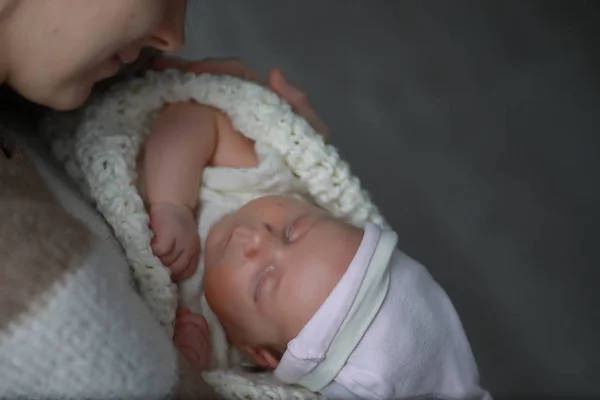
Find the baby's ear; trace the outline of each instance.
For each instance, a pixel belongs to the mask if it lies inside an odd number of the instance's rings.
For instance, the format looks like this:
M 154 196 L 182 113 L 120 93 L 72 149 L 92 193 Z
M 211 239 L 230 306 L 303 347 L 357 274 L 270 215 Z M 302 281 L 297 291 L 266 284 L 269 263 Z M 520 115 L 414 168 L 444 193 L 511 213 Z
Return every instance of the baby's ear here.
M 250 357 L 258 365 L 264 368 L 275 369 L 278 365 L 280 360 L 277 354 L 270 349 L 263 347 L 242 346 L 241 350 Z

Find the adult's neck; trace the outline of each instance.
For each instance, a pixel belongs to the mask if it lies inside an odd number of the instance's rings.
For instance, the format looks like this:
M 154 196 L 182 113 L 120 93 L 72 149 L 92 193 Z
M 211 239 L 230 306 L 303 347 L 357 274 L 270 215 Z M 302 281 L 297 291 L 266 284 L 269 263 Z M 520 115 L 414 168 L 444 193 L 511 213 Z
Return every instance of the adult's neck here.
M 20 0 L 0 0 L 0 84 L 4 83 L 7 77 L 9 56 L 8 51 L 8 26 L 15 11 Z

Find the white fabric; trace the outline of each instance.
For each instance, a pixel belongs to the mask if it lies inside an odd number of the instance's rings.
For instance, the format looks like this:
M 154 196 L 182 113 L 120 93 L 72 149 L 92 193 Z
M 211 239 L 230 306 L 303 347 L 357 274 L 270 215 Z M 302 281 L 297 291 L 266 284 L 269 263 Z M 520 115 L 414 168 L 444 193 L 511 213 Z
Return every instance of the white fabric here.
M 258 85 L 231 77 L 187 74 L 177 71 L 167 71 L 163 73 L 150 72 L 144 77 L 115 87 L 104 96 L 91 102 L 81 115 L 54 113 L 43 124 L 43 133 L 51 143 L 54 153 L 65 165 L 68 172 L 79 184 L 83 192 L 93 201 L 112 227 L 130 262 L 141 294 L 158 320 L 169 330 L 173 321 L 177 297 L 176 287 L 170 282 L 168 271 L 152 254 L 150 246 L 151 233 L 148 226 L 148 216 L 137 188 L 136 158 L 149 129 L 155 113 L 165 103 L 192 100 L 218 108 L 227 114 L 238 131 L 255 141 L 260 153 L 262 144 L 273 149 L 287 168 L 314 202 L 334 215 L 358 226 L 370 222 L 383 226 L 387 225 L 356 177 L 351 174 L 349 167 L 339 156 L 335 148 L 324 143 L 322 137 L 302 118 L 293 113 L 289 105 L 272 92 Z M 207 381 L 212 382 L 216 390 L 229 398 L 258 398 L 278 393 L 271 398 L 297 397 L 300 392 L 303 398 L 317 398 L 316 394 L 294 387 L 284 386 L 272 380 L 259 376 L 253 379 L 234 371 L 225 373 L 217 371 L 205 375 Z M 198 299 L 198 277 L 182 286 L 182 301 L 191 304 Z M 216 349 L 223 349 L 224 337 L 221 327 L 208 312 L 210 327 Z M 216 181 L 223 170 L 215 169 L 207 173 L 207 179 Z M 219 366 L 228 357 L 218 350 L 215 360 Z M 227 205 L 240 204 L 250 199 L 241 197 Z M 205 192 L 202 196 L 216 195 L 221 189 Z M 226 174 L 244 174 L 230 170 Z M 205 211 L 207 218 L 213 211 Z M 201 234 L 207 227 L 200 227 Z M 200 308 L 208 309 L 205 303 Z
M 449 298 L 423 266 L 393 247 L 388 249 L 390 284 L 383 304 L 376 305 L 379 311 L 357 346 L 350 342 L 346 348 L 347 361 L 336 376 L 321 391 L 327 398 L 347 398 L 348 392 L 359 399 L 392 399 L 431 395 L 461 399 L 490 399 L 489 393 L 479 387 L 477 368 L 467 339 L 458 316 Z M 329 361 L 327 356 L 338 340 L 344 342 L 338 331 L 353 301 L 352 294 L 357 295 L 366 271 L 376 267 L 376 256 L 378 247 L 373 242 L 387 239 L 385 230 L 380 236 L 377 228 L 367 225 L 362 243 L 350 267 L 323 305 L 298 336 L 291 343 L 275 373 L 288 383 L 301 382 Z
M 395 247 L 397 240 L 394 234 L 390 232 L 393 236 L 389 242 L 392 248 L 384 249 L 383 261 L 376 266 L 371 267 L 376 250 L 380 248 L 380 237 L 382 233 L 378 228 L 371 224 L 365 226 L 363 237 L 350 265 L 329 296 L 297 336 L 287 344 L 287 348 L 274 374 L 284 382 L 299 383 L 314 390 L 320 390 L 338 374 L 339 367 L 327 374 L 322 368 L 324 364 L 339 361 L 334 359 L 331 351 L 334 343 L 338 343 L 351 318 L 351 314 L 357 305 L 369 307 L 370 314 L 368 318 L 360 317 L 367 325 L 358 330 L 354 329 L 350 334 L 356 336 L 359 341 L 365 331 L 379 309 L 388 289 L 389 279 L 388 268 L 389 258 Z M 379 277 L 385 275 L 385 287 L 374 287 L 380 297 L 375 304 L 359 304 L 357 298 L 359 291 L 364 290 L 367 274 L 377 273 Z M 307 379 L 310 375 L 316 375 L 318 380 L 326 379 L 323 384 L 317 384 Z M 344 363 L 350 352 L 346 353 L 340 361 Z
M 397 235 L 392 231 L 384 231 L 381 235 L 370 262 L 366 268 L 366 272 L 351 307 L 332 341 L 329 345 L 323 361 L 301 379 L 299 383 L 304 386 L 316 391 L 320 391 L 338 375 L 345 365 L 353 350 L 358 346 L 367 330 L 378 313 L 386 297 L 390 282 L 389 263 L 397 243 Z M 337 310 L 330 310 L 333 315 Z
M 172 394 L 177 382 L 177 361 L 175 349 L 152 317 L 143 303 L 129 285 L 127 263 L 109 246 L 103 243 L 98 245 L 81 267 L 65 278 L 66 282 L 55 288 L 38 303 L 39 311 L 25 316 L 12 326 L 11 335 L 3 335 L 0 341 L 0 394 L 7 399 L 20 398 L 37 399 L 117 398 L 166 399 Z
M 172 397 L 178 381 L 176 351 L 171 342 L 135 291 L 130 287 L 130 267 L 114 240 L 107 240 L 110 231 L 104 222 L 65 181 L 65 176 L 35 142 L 31 142 L 24 135 L 18 138 L 28 158 L 34 165 L 49 188 L 67 211 L 86 225 L 98 238 L 88 257 L 32 305 L 33 312 L 24 314 L 12 323 L 7 333 L 0 335 L 0 399 L 56 399 L 113 398 L 167 399 Z

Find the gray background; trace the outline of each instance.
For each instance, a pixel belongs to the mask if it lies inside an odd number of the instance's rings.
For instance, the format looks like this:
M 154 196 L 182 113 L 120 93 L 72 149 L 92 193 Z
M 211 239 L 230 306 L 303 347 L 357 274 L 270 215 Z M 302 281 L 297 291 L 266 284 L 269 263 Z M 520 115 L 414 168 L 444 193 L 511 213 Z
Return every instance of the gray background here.
M 600 395 L 599 301 L 594 293 L 598 285 L 598 211 L 600 167 L 598 54 L 592 51 L 596 13 L 592 2 L 471 2 L 376 0 L 283 0 L 190 0 L 187 56 L 195 58 L 237 55 L 264 73 L 270 65 L 281 66 L 291 80 L 304 88 L 332 132 L 333 139 L 398 232 L 402 249 L 425 264 L 451 296 L 462 318 L 479 364 L 484 385 L 495 394 Z

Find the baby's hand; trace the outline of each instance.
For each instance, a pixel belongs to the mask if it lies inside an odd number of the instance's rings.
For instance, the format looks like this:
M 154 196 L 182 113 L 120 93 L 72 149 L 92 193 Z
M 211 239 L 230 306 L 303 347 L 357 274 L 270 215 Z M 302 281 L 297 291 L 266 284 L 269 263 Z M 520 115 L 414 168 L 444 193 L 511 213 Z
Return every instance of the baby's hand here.
M 200 241 L 194 216 L 191 210 L 183 204 L 179 205 L 164 203 L 151 205 L 149 211 L 150 225 L 155 235 L 152 241 L 152 251 L 171 272 L 173 281 L 191 277 L 196 270 L 200 254 Z
M 210 365 L 211 354 L 210 335 L 207 322 L 203 316 L 199 314 L 193 314 L 188 309 L 180 308 L 178 310 L 175 324 L 173 341 L 175 346 L 182 355 L 194 366 L 202 370 L 208 369 Z

